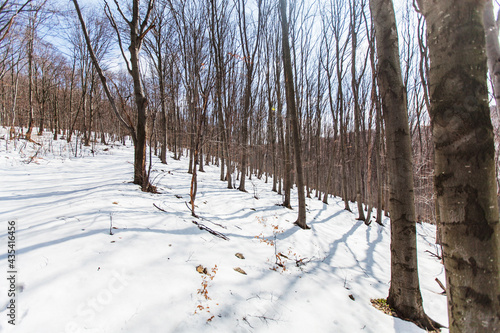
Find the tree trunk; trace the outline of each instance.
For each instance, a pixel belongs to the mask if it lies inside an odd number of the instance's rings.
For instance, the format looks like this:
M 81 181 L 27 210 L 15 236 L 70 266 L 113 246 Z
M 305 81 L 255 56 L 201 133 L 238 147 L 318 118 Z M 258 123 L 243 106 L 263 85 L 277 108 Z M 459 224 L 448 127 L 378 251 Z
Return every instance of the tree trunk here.
M 286 134 L 284 129 L 282 113 L 283 105 L 281 95 L 281 66 L 279 61 L 277 58 L 276 63 L 276 81 L 277 111 L 277 122 L 279 142 L 281 147 L 282 157 L 282 165 L 283 185 L 284 197 L 283 206 L 287 208 L 291 208 L 290 198 L 291 188 L 291 164 L 290 160 L 289 137 L 289 128 L 288 123 L 285 119 L 286 125 Z M 277 194 L 281 194 L 281 181 L 280 183 L 280 187 Z
M 499 216 L 495 178 L 495 152 L 492 127 L 488 102 L 487 69 L 483 16 L 486 1 L 471 1 L 439 2 L 420 0 L 419 3 L 426 19 L 431 64 L 429 76 L 431 104 L 430 114 L 435 152 L 435 188 L 439 213 L 438 222 L 442 239 L 444 264 L 446 273 L 450 332 L 500 332 L 500 235 Z
M 54 121 L 53 140 L 57 140 L 60 129 L 59 118 L 58 101 L 57 92 L 58 88 L 57 85 L 53 96 L 53 113 Z
M 161 74 L 158 78 L 159 82 L 160 98 L 161 113 L 160 120 L 160 156 L 160 160 L 162 164 L 167 164 L 167 159 L 168 141 L 167 139 L 168 135 L 167 112 L 165 88 L 165 83 L 163 63 L 163 59 L 162 52 L 158 52 L 157 59 L 158 73 Z
M 32 22 L 33 18 L 30 16 L 29 20 L 30 24 L 29 30 L 30 29 L 27 48 L 28 58 L 28 105 L 29 103 L 28 110 L 28 129 L 26 135 L 26 140 L 31 141 L 32 130 L 34 118 L 34 114 L 33 87 L 33 63 L 34 41 L 34 23 Z
M 499 29 L 497 21 L 495 19 L 494 9 L 492 0 L 486 0 L 486 4 L 483 12 L 484 26 L 486 38 L 486 53 L 487 55 L 489 72 L 493 83 L 495 102 L 498 110 L 500 107 L 500 46 L 498 36 L 499 38 Z
M 495 101 L 497 120 L 500 113 L 500 45 L 498 37 L 499 37 L 500 11 L 495 21 L 494 9 L 492 0 L 487 0 L 483 15 L 486 37 L 486 50 L 488 61 L 488 67 L 493 86 L 493 90 Z M 500 199 L 500 189 L 498 185 L 500 184 L 500 170 L 498 161 L 500 160 L 500 153 L 497 149 L 496 154 L 496 163 L 497 168 L 496 172 L 497 184 L 497 194 Z M 494 126 L 495 142 L 500 142 L 500 133 Z
M 354 143 L 355 156 L 354 160 L 355 186 L 356 199 L 358 211 L 358 215 L 357 220 L 365 221 L 365 217 L 363 207 L 361 161 L 361 152 L 360 125 L 361 111 L 359 103 L 359 84 L 356 78 L 356 55 L 357 43 L 356 20 L 356 13 L 354 5 L 350 5 L 352 8 L 350 28 L 351 32 L 351 43 L 352 47 L 351 56 L 352 57 L 351 64 L 351 81 L 354 104 L 354 124 L 355 122 Z
M 248 124 L 250 108 L 251 82 L 248 78 L 251 74 L 249 70 L 247 70 L 247 77 L 244 95 L 244 102 L 242 123 L 241 134 L 242 153 L 241 158 L 241 176 L 239 185 L 238 190 L 246 192 L 245 184 L 246 178 L 246 174 L 248 159 L 248 148 L 249 150 L 248 141 Z
M 281 23 L 282 27 L 283 59 L 286 91 L 287 109 L 287 113 L 290 118 L 292 130 L 294 151 L 296 165 L 298 200 L 298 217 L 295 223 L 298 226 L 303 229 L 311 229 L 306 223 L 306 209 L 304 189 L 303 173 L 301 157 L 300 136 L 297 112 L 295 105 L 294 89 L 292 67 L 290 53 L 290 49 L 288 37 L 288 25 L 286 15 L 286 4 L 285 0 L 280 0 Z
M 138 39 L 138 32 L 131 28 L 131 43 L 129 49 L 132 69 L 131 73 L 133 80 L 135 100 L 137 111 L 136 140 L 134 143 L 134 184 L 141 185 L 144 191 L 146 191 L 150 184 L 146 174 L 146 123 L 147 99 L 144 94 L 140 75 L 139 64 L 139 57 L 140 45 Z
M 440 326 L 430 319 L 424 312 L 419 285 L 416 244 L 415 210 L 414 203 L 412 157 L 406 101 L 399 60 L 398 39 L 395 16 L 392 0 L 370 0 L 370 8 L 375 26 L 378 63 L 378 81 L 386 125 L 386 136 L 390 177 L 390 202 L 391 232 L 391 281 L 388 299 L 388 303 L 397 313 L 401 318 L 413 321 L 423 328 L 432 330 Z

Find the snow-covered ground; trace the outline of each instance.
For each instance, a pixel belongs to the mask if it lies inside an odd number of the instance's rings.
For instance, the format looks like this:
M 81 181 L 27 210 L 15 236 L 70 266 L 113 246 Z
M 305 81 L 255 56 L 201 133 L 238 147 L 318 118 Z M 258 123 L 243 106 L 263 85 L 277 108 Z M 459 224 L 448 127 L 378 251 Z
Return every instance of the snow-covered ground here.
M 206 172 L 198 174 L 197 212 L 201 218 L 193 218 L 188 209 L 190 176 L 187 172 L 187 158 L 176 161 L 170 157 L 166 166 L 155 160 L 152 177 L 161 194 L 144 193 L 133 183 L 133 148 L 118 143 L 107 146 L 97 146 L 92 154 L 88 148 L 75 154 L 74 145 L 67 145 L 64 140 L 52 141 L 49 133 L 35 140 L 44 142 L 42 147 L 22 141 L 6 141 L 7 129 L 1 128 L 0 134 L 0 268 L 8 278 L 7 221 L 16 220 L 16 267 L 17 271 L 16 326 L 8 324 L 8 286 L 5 279 L 0 285 L 0 332 L 266 332 L 423 332 L 415 325 L 387 315 L 371 306 L 370 299 L 387 297 L 390 277 L 389 220 L 384 221 L 385 227 L 372 223 L 369 227 L 355 219 L 355 205 L 351 204 L 354 214 L 343 210 L 343 203 L 337 198 L 331 198 L 328 206 L 315 199 L 307 199 L 309 231 L 293 226 L 297 212 L 277 205 L 282 197 L 271 191 L 271 185 L 255 178 L 247 183 L 248 193 L 226 189 L 226 183 L 219 181 L 220 170 L 214 166 L 205 167 Z M 434 278 L 445 281 L 442 264 L 428 252 L 435 253 L 435 228 L 431 224 L 417 225 L 420 280 L 425 310 L 436 321 L 447 326 L 446 300 Z M 224 240 L 198 228 L 193 220 L 227 236 L 230 240 Z M 201 274 L 196 270 L 201 264 L 208 274 Z M 239 266 L 247 275 L 235 271 Z M 241 253 L 245 259 L 237 258 L 236 253 Z M 295 191 L 292 203 L 296 203 Z

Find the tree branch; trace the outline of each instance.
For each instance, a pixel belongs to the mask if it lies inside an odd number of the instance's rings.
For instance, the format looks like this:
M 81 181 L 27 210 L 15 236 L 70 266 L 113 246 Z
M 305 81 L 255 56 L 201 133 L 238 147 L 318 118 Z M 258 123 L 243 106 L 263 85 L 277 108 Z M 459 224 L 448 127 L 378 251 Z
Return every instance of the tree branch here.
M 156 0 L 149 0 L 148 7 L 145 18 L 144 19 L 140 26 L 141 36 L 143 36 L 152 28 L 151 26 L 144 32 L 143 32 L 147 25 L 147 23 L 154 7 L 154 1 Z M 151 25 L 154 26 L 154 23 Z
M 132 70 L 129 62 L 125 54 L 121 37 L 121 35 L 118 28 L 115 20 L 112 14 L 109 6 L 106 0 L 105 3 L 105 8 L 104 12 L 111 24 L 111 25 L 117 34 L 118 42 L 121 53 L 124 60 L 126 64 L 128 72 L 131 74 Z M 125 19 L 127 18 L 124 18 L 125 21 L 130 24 L 131 23 Z M 123 17 L 123 14 L 119 8 L 119 11 Z
M 128 20 L 121 9 L 121 8 L 117 0 L 114 0 L 114 2 L 116 6 L 118 11 L 122 17 L 125 22 L 127 22 L 128 25 L 131 26 L 132 22 Z M 107 1 L 105 1 L 105 6 L 107 6 L 109 10 L 109 5 L 108 6 Z

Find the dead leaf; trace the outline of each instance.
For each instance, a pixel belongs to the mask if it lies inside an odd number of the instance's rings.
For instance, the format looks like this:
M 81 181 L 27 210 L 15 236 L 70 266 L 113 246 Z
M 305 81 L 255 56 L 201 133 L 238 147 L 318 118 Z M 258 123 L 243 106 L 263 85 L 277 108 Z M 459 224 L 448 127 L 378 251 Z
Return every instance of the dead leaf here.
M 207 274 L 208 272 L 206 268 L 201 265 L 198 265 L 196 268 L 197 272 L 201 274 Z
M 245 259 L 244 255 L 240 253 L 236 253 L 235 256 L 240 259 Z
M 234 268 L 234 270 L 242 274 L 247 275 L 247 274 L 244 270 L 239 267 L 235 267 L 237 268 Z

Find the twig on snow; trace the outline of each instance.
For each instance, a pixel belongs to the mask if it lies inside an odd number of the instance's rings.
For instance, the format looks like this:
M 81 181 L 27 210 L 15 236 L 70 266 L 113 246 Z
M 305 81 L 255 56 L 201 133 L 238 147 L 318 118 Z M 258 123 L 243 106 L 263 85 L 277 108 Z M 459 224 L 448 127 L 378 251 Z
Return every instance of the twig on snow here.
M 203 224 L 195 221 L 192 221 L 193 224 L 197 225 L 200 230 L 204 230 L 216 236 L 225 240 L 229 240 L 229 238 L 223 234 L 210 228 Z

